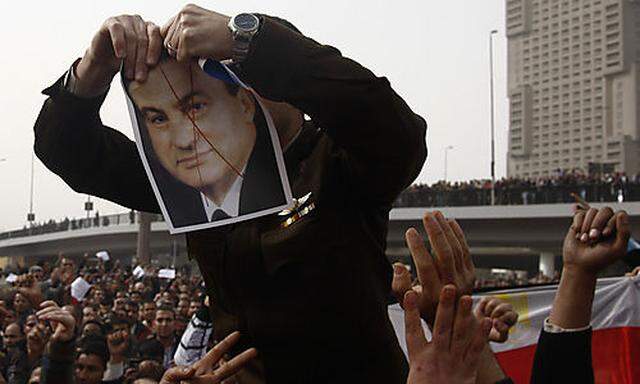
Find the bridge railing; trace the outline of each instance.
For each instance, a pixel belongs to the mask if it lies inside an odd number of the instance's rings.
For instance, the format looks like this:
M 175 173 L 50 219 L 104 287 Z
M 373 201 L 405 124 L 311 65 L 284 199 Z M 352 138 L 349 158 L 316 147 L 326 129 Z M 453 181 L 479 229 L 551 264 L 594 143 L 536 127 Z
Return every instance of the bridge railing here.
M 640 201 L 640 183 L 635 182 L 627 183 L 596 183 L 581 185 L 554 184 L 534 185 L 498 185 L 495 191 L 497 205 L 518 205 L 575 203 L 572 193 L 579 195 L 585 200 L 591 202 L 607 202 Z M 466 206 L 486 206 L 491 204 L 491 190 L 487 182 L 480 186 L 473 186 L 468 183 L 457 184 L 414 185 L 403 191 L 394 203 L 394 207 L 443 207 Z M 107 227 L 117 225 L 131 225 L 137 223 L 138 217 L 134 210 L 126 213 L 78 219 L 66 219 L 58 222 L 51 220 L 49 222 L 11 231 L 0 233 L 0 240 L 10 239 L 37 235 L 99 227 Z M 162 215 L 152 215 L 152 221 L 163 221 Z
M 640 201 L 640 183 L 629 183 L 624 185 L 604 184 L 582 185 L 521 185 L 502 187 L 496 187 L 495 192 L 496 205 L 519 205 L 576 203 L 573 193 L 590 202 L 607 202 Z M 453 184 L 428 186 L 424 185 L 415 185 L 402 192 L 395 202 L 393 207 L 435 207 L 458 206 L 480 206 L 491 205 L 491 189 L 489 183 L 477 188 L 468 184 Z
M 45 223 L 33 225 L 28 227 L 26 226 L 21 229 L 0 233 L 0 240 L 4 240 L 23 237 L 53 233 L 79 230 L 91 228 L 116 226 L 127 225 L 132 225 L 138 223 L 138 215 L 133 211 L 127 213 L 99 216 L 93 216 L 88 218 L 76 219 L 66 219 L 57 222 L 52 220 Z M 164 221 L 162 215 L 157 215 L 153 214 L 151 218 L 152 222 Z

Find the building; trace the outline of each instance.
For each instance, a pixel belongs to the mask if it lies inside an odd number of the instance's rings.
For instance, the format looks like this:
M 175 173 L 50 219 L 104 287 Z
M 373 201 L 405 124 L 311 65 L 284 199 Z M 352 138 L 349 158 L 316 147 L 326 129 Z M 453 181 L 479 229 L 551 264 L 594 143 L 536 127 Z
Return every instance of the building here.
M 508 44 L 508 92 L 510 103 L 510 118 L 508 160 L 508 177 L 534 177 L 552 176 L 557 171 L 579 169 L 584 172 L 613 171 L 625 172 L 630 175 L 640 172 L 640 13 L 640 0 L 506 0 L 506 21 Z

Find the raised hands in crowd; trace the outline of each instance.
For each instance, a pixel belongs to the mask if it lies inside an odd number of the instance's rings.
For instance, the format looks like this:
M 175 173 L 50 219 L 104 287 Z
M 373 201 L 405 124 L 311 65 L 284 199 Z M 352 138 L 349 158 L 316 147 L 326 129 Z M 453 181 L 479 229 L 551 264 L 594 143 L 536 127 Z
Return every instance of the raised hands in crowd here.
M 41 304 L 41 308 L 36 314 L 39 320 L 42 321 L 49 322 L 53 331 L 51 338 L 52 341 L 64 343 L 75 339 L 75 331 L 76 321 L 72 314 L 66 310 L 59 307 L 58 304 L 52 301 L 48 301 Z
M 223 359 L 224 355 L 237 343 L 240 338 L 240 334 L 237 332 L 231 334 L 211 349 L 201 360 L 190 366 L 175 367 L 168 370 L 162 378 L 160 384 L 177 384 L 183 381 L 187 381 L 194 384 L 212 384 L 221 383 L 235 374 L 252 359 L 257 356 L 257 350 L 252 348 L 243 352 L 226 362 Z
M 174 282 L 175 294 L 160 290 L 154 295 L 145 284 L 132 280 L 126 283 L 130 291 L 128 296 L 119 292 L 118 271 L 111 271 L 86 297 L 82 313 L 72 306 L 61 307 L 52 300 L 44 300 L 44 296 L 50 295 L 48 283 L 43 286 L 42 277 L 18 277 L 11 311 L 1 302 L 0 309 L 5 318 L 5 348 L 11 353 L 24 345 L 24 360 L 30 369 L 24 368 L 23 372 L 32 372 L 33 383 L 56 383 L 47 369 L 37 369 L 41 359 L 54 359 L 47 366 L 60 364 L 59 357 L 47 354 L 61 349 L 52 345 L 74 344 L 100 356 L 83 341 L 102 337 L 105 353 L 99 375 L 134 383 L 138 378 L 155 377 L 163 383 L 227 383 L 249 361 L 258 354 L 255 349 L 250 349 L 225 362 L 224 355 L 239 340 L 239 333 L 230 335 L 193 364 L 164 369 L 162 358 L 144 357 L 137 369 L 130 366 L 124 374 L 116 368 L 131 359 L 133 349 L 144 355 L 147 346 L 138 345 L 154 334 L 144 330 L 163 333 L 182 316 L 192 316 L 204 305 L 200 303 L 192 309 L 184 304 L 168 314 L 166 303 L 188 301 L 189 284 L 187 279 L 180 277 Z M 455 220 L 446 219 L 439 211 L 424 215 L 423 224 L 430 246 L 425 242 L 416 229 L 407 230 L 406 240 L 415 264 L 417 279 L 413 280 L 408 270 L 402 265 L 394 265 L 393 290 L 405 310 L 406 339 L 410 364 L 409 383 L 488 383 L 509 382 L 488 346 L 488 342 L 505 342 L 519 317 L 510 304 L 491 296 L 480 297 L 473 309 L 470 296 L 474 283 L 475 269 L 463 231 Z M 576 212 L 563 244 L 563 273 L 551 314 L 541 335 L 532 373 L 532 383 L 554 382 L 558 370 L 570 371 L 583 382 L 593 382 L 589 343 L 591 308 L 598 273 L 624 255 L 629 237 L 628 217 L 625 212 L 615 212 L 609 208 L 596 209 L 588 207 Z M 69 263 L 55 270 L 61 275 L 81 275 L 92 281 L 98 281 L 94 275 Z M 7 380 L 15 380 L 21 366 L 15 365 L 6 370 Z M 561 363 L 549 358 L 559 351 L 570 356 Z M 420 319 L 427 323 L 432 332 L 432 339 L 427 341 Z M 102 308 L 107 291 L 113 298 L 113 307 Z M 579 343 L 565 341 L 568 333 L 581 338 Z M 111 315 L 115 315 L 107 330 L 102 322 Z M 24 319 L 22 324 L 8 320 L 10 316 Z M 76 364 L 72 358 L 62 361 L 69 366 Z M 153 295 L 153 302 L 145 301 Z M 169 314 L 174 321 L 165 319 Z
M 461 228 L 455 220 L 447 220 L 439 211 L 433 213 L 428 212 L 424 215 L 423 224 L 433 250 L 433 256 L 431 255 L 418 231 L 411 227 L 406 233 L 406 241 L 415 264 L 419 284 L 413 285 L 411 276 L 404 266 L 398 264 L 394 265 L 394 277 L 392 285 L 393 292 L 401 303 L 405 293 L 412 289 L 418 294 L 418 305 L 421 315 L 429 324 L 433 324 L 440 292 L 446 284 L 453 284 L 457 289 L 458 295 L 469 294 L 473 291 L 475 276 L 475 270 L 468 246 Z
M 496 298 L 489 298 L 481 302 L 472 312 L 470 299 L 464 297 L 470 295 L 474 286 L 475 270 L 468 245 L 461 227 L 455 220 L 446 219 L 441 212 L 426 212 L 423 219 L 423 225 L 432 249 L 431 253 L 427 248 L 422 238 L 413 227 L 406 232 L 406 240 L 414 262 L 418 279 L 417 284 L 413 285 L 411 277 L 407 269 L 400 265 L 394 265 L 394 276 L 391 288 L 401 304 L 405 306 L 408 293 L 410 301 L 415 299 L 420 316 L 435 330 L 439 309 L 438 305 L 443 294 L 454 294 L 454 303 L 461 300 L 465 307 L 455 309 L 458 316 L 463 316 L 471 333 L 456 332 L 459 337 L 470 337 L 477 341 L 477 334 L 484 334 L 484 327 L 488 327 L 480 349 L 469 352 L 474 358 L 473 382 L 477 379 L 479 383 L 495 383 L 507 379 L 488 346 L 487 341 L 503 342 L 507 340 L 509 329 L 517 322 L 517 315 L 511 305 Z M 445 329 L 449 332 L 457 326 L 449 324 Z M 461 354 L 450 354 L 452 359 L 461 358 Z M 468 381 L 441 381 L 455 383 Z M 450 288 L 443 291 L 445 285 Z M 405 317 L 409 315 L 405 308 Z M 458 359 L 455 364 L 462 364 Z M 438 381 L 423 381 L 429 383 Z M 477 353 L 478 359 L 474 360 Z
M 407 230 L 406 239 L 416 266 L 418 281 L 414 286 L 409 273 L 402 265 L 394 265 L 393 289 L 405 310 L 406 339 L 411 369 L 408 383 L 451 383 L 508 382 L 486 346 L 487 341 L 503 342 L 507 340 L 509 330 L 517 321 L 517 314 L 510 305 L 496 298 L 483 297 L 471 315 L 471 299 L 465 295 L 473 283 L 473 265 L 462 231 L 455 221 L 445 219 L 440 213 L 426 213 L 423 221 L 432 249 L 430 253 L 415 229 Z M 615 212 L 609 207 L 598 209 L 587 207 L 576 212 L 563 244 L 563 272 L 551 313 L 541 334 L 532 371 L 531 383 L 559 383 L 568 373 L 575 382 L 587 383 L 594 382 L 591 360 L 590 330 L 591 310 L 598 273 L 625 255 L 630 234 L 628 216 L 624 211 Z M 420 318 L 429 323 L 433 336 L 431 342 L 426 341 Z M 552 356 L 566 356 L 559 360 Z
M 476 383 L 478 376 L 478 371 L 482 353 L 487 343 L 492 322 L 489 318 L 477 319 L 472 312 L 472 298 L 465 295 L 457 299 L 457 291 L 454 285 L 445 285 L 440 292 L 434 323 L 431 342 L 427 341 L 420 319 L 419 302 L 419 296 L 413 289 L 406 292 L 404 299 L 406 340 L 409 358 L 410 368 L 407 384 L 444 383 Z
M 413 284 L 409 271 L 401 264 L 394 264 L 394 276 L 392 284 L 393 291 L 399 302 L 403 303 L 404 296 L 410 289 L 417 293 L 418 305 L 422 317 L 428 324 L 432 325 L 435 318 L 436 310 L 441 290 L 447 284 L 454 284 L 459 295 L 470 295 L 474 286 L 475 270 L 469 248 L 462 230 L 458 223 L 454 220 L 445 218 L 440 211 L 425 213 L 423 220 L 423 224 L 432 248 L 433 257 L 420 235 L 413 227 L 406 232 L 406 241 L 415 264 L 418 279 L 417 284 Z M 517 321 L 518 316 L 511 305 L 496 298 L 484 297 L 476 307 L 474 314 L 480 319 L 487 317 L 491 319 L 493 325 L 490 335 L 490 341 L 503 342 L 507 340 L 509 330 Z
M 626 276 L 632 277 L 640 275 L 640 265 L 639 267 L 635 267 L 631 272 L 626 273 Z
M 500 343 L 506 342 L 509 336 L 509 331 L 517 322 L 518 318 L 518 314 L 510 303 L 505 302 L 495 297 L 485 296 L 480 299 L 474 310 L 474 315 L 479 319 L 486 318 L 490 319 L 492 325 L 489 336 L 489 341 Z

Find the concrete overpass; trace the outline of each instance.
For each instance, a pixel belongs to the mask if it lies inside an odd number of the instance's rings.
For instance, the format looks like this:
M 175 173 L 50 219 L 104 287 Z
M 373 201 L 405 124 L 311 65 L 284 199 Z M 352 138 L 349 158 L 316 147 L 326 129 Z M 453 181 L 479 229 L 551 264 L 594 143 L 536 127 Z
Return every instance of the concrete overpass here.
M 456 218 L 464 229 L 478 266 L 498 266 L 528 270 L 537 269 L 538 265 L 544 270 L 553 270 L 554 262 L 561 254 L 562 242 L 571 220 L 572 213 L 570 204 L 555 204 L 551 205 L 452 207 L 438 207 L 447 217 Z M 43 259 L 62 253 L 66 255 L 77 256 L 106 249 L 114 256 L 128 258 L 135 255 L 138 224 L 120 218 L 126 215 L 119 215 L 117 220 L 110 220 L 110 225 L 62 231 L 36 235 L 6 238 L 0 234 L 0 255 L 18 259 L 30 258 Z M 392 259 L 406 259 L 409 253 L 404 243 L 403 233 L 411 226 L 421 229 L 421 217 L 426 210 L 436 208 L 398 208 L 391 211 L 387 254 Z M 186 260 L 186 245 L 183 235 L 169 235 L 165 222 L 153 222 L 151 237 L 151 251 L 154 256 L 166 258 L 175 256 L 180 260 Z M 640 202 L 614 204 L 614 209 L 623 209 L 630 213 L 632 232 L 640 238 Z M 602 204 L 592 204 L 598 208 Z

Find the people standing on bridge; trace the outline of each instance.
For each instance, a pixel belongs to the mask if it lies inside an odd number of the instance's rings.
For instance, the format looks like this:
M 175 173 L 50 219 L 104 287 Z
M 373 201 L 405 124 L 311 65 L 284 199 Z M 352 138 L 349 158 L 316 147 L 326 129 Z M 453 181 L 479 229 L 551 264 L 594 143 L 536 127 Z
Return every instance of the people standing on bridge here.
M 265 15 L 243 14 L 233 18 L 189 4 L 161 29 L 137 16 L 111 17 L 99 30 L 82 59 L 44 93 L 49 95 L 35 125 L 35 151 L 39 158 L 75 190 L 108 199 L 138 211 L 160 212 L 134 144 L 119 132 L 103 125 L 98 113 L 112 79 L 123 63 L 126 78 L 144 82 L 149 69 L 156 64 L 164 46 L 182 62 L 206 56 L 218 60 L 232 59 L 241 78 L 264 97 L 278 132 L 294 197 L 307 197 L 305 216 L 292 211 L 290 217 L 274 215 L 239 224 L 187 234 L 189 252 L 198 262 L 214 306 L 213 315 L 217 340 L 239 329 L 246 336 L 238 345 L 260 347 L 260 358 L 244 374 L 254 376 L 256 382 L 369 382 L 400 383 L 406 379 L 407 367 L 387 315 L 386 303 L 392 274 L 385 252 L 389 210 L 394 199 L 420 172 L 426 156 L 425 139 L 426 125 L 393 90 L 388 81 L 341 55 L 337 49 L 312 41 L 286 21 Z M 312 303 L 300 311 L 300 303 Z

